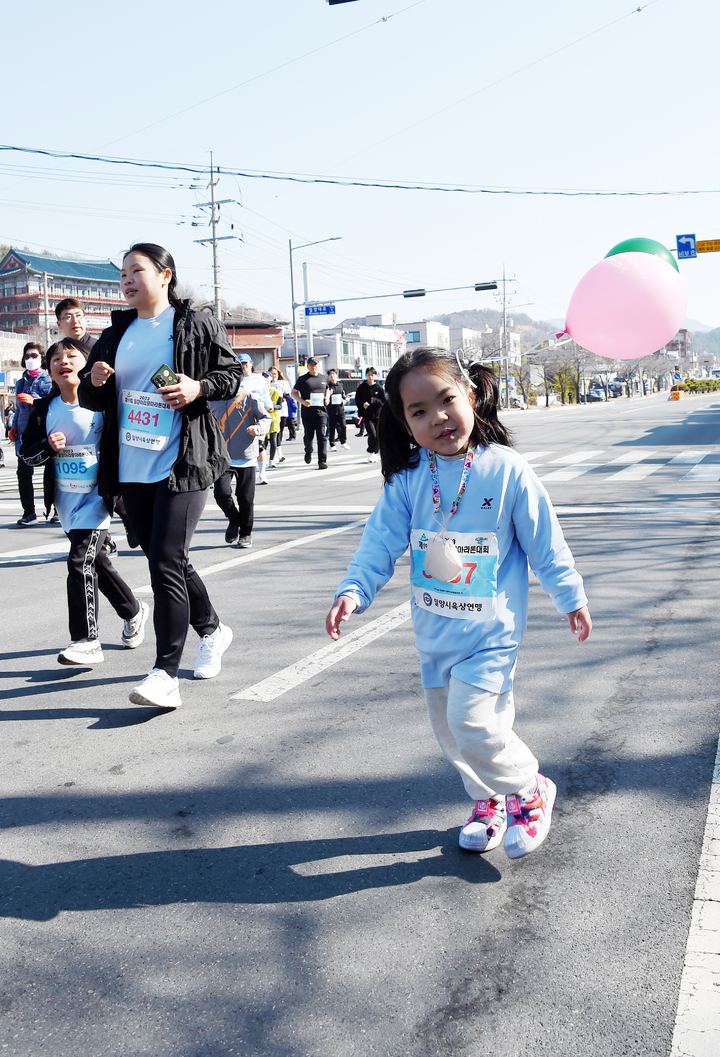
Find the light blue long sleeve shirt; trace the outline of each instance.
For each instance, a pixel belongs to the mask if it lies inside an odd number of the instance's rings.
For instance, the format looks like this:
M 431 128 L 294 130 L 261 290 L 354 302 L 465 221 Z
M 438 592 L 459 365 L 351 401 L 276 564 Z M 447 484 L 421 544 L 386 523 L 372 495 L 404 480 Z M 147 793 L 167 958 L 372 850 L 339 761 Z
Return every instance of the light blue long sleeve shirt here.
M 520 644 L 526 628 L 528 604 L 528 564 L 560 613 L 570 613 L 587 604 L 582 582 L 547 493 L 528 463 L 511 448 L 493 444 L 476 452 L 467 487 L 454 516 L 447 523 L 446 533 L 454 538 L 465 564 L 459 586 L 439 584 L 422 572 L 422 540 L 436 533 L 440 526 L 433 514 L 429 453 L 422 449 L 419 466 L 394 475 L 370 516 L 359 546 L 335 595 L 350 594 L 358 603 L 358 613 L 366 609 L 393 574 L 396 562 L 412 541 L 414 581 L 412 612 L 423 687 L 448 686 L 450 675 L 495 694 L 511 689 Z M 437 459 L 443 517 L 448 514 L 460 486 L 463 460 Z M 472 572 L 478 587 L 464 587 Z M 465 595 L 482 595 L 469 603 Z

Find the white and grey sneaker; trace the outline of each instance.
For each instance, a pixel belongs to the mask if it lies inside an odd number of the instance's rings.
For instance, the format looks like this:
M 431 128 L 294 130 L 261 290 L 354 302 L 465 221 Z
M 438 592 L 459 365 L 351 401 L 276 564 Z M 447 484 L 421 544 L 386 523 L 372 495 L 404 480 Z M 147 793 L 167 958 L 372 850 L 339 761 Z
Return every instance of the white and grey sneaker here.
M 104 658 L 100 641 L 96 639 L 83 639 L 71 642 L 58 656 L 58 663 L 69 665 L 92 666 L 103 662 Z
M 346 443 L 344 443 L 339 446 L 344 450 L 350 450 L 349 445 Z
M 140 607 L 135 617 L 129 620 L 125 620 L 122 635 L 122 641 L 124 646 L 129 649 L 134 649 L 141 645 L 144 639 L 145 633 L 145 627 L 149 614 L 149 607 L 147 603 L 141 601 L 139 604 Z
M 233 631 L 220 623 L 215 632 L 201 638 L 198 649 L 198 656 L 194 668 L 194 679 L 207 679 L 215 677 L 221 671 L 221 658 L 233 640 Z
M 248 549 L 252 548 L 253 544 L 251 534 L 246 536 L 242 536 L 238 538 L 237 547 L 240 549 Z
M 178 677 L 173 678 L 162 669 L 152 668 L 143 681 L 131 691 L 129 698 L 130 702 L 140 705 L 170 709 L 175 709 L 181 706 Z

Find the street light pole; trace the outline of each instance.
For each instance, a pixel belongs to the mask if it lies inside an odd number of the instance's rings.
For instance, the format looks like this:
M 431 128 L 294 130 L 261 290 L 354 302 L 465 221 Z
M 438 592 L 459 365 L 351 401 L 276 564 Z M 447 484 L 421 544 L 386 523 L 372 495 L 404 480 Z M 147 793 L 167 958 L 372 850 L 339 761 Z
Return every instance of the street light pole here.
M 296 321 L 296 311 L 300 304 L 295 302 L 294 289 L 293 256 L 293 250 L 305 248 L 330 241 L 336 241 L 341 239 L 341 236 L 338 236 L 297 246 L 293 246 L 291 238 L 289 242 L 290 273 L 292 310 L 293 334 L 296 378 L 299 367 L 299 352 Z M 307 285 L 305 288 L 305 299 L 307 302 Z

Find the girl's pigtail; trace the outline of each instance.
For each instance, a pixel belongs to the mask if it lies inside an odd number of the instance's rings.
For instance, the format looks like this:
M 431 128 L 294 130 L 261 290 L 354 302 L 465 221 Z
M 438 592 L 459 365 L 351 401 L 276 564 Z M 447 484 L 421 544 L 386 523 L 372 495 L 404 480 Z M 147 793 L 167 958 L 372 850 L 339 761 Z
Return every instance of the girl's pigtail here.
M 491 443 L 512 447 L 512 434 L 498 419 L 499 389 L 497 377 L 493 370 L 478 363 L 471 363 L 468 367 L 468 374 L 475 388 L 471 391 L 475 398 L 475 430 L 472 438 L 473 442 L 483 447 Z
M 398 419 L 392 411 L 389 403 L 385 403 L 381 410 L 378 425 L 378 439 L 381 458 L 381 470 L 386 483 L 389 483 L 393 475 L 403 470 L 412 468 L 417 465 L 420 459 L 420 449 L 408 431 L 404 423 Z

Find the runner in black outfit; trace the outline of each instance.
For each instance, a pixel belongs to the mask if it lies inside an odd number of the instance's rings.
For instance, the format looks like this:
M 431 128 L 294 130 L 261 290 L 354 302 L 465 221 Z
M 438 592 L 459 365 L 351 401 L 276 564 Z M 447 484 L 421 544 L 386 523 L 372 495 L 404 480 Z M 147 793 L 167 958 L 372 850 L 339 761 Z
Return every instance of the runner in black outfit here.
M 358 414 L 362 416 L 367 431 L 368 443 L 367 449 L 368 453 L 367 462 L 379 461 L 377 434 L 378 420 L 382 406 L 386 401 L 386 394 L 381 384 L 376 381 L 377 373 L 374 368 L 369 367 L 366 372 L 366 380 L 359 384 L 356 394 L 356 402 L 358 410 Z
M 328 370 L 329 396 L 328 412 L 329 424 L 328 431 L 329 451 L 335 451 L 335 440 L 336 434 L 342 449 L 349 449 L 347 442 L 347 433 L 344 407 L 346 396 L 342 382 L 338 381 L 338 372 L 335 368 Z
M 307 362 L 307 373 L 298 378 L 292 394 L 299 400 L 304 431 L 305 463 L 310 464 L 312 460 L 314 438 L 317 437 L 318 453 L 318 468 L 322 470 L 327 468 L 327 438 L 326 434 L 328 418 L 327 405 L 329 400 L 328 379 L 324 374 L 320 374 L 317 360 L 311 357 Z

